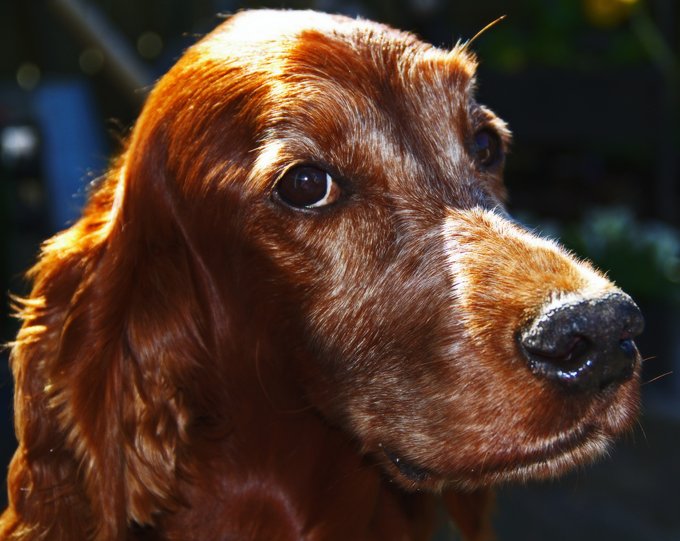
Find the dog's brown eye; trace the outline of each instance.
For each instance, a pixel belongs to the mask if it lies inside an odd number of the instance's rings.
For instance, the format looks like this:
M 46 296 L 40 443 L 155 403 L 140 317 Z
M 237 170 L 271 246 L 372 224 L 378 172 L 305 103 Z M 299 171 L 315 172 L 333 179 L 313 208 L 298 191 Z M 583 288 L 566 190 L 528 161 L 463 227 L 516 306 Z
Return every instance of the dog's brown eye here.
M 325 206 L 338 200 L 340 193 L 340 189 L 330 174 L 323 170 L 312 166 L 299 166 L 288 170 L 279 181 L 275 188 L 276 192 L 282 201 L 295 208 L 315 208 Z
M 483 167 L 488 168 L 498 164 L 502 160 L 503 154 L 502 144 L 499 136 L 497 132 L 489 128 L 483 128 L 476 132 L 474 136 L 473 149 L 474 155 L 477 163 Z

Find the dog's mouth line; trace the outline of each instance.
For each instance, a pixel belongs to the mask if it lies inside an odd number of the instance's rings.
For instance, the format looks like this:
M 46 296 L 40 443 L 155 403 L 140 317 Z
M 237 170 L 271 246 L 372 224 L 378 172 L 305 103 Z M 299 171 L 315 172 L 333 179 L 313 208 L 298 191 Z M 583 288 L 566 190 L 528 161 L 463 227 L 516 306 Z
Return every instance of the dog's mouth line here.
M 526 450 L 518 449 L 504 452 L 496 455 L 495 460 L 482 465 L 477 472 L 482 475 L 491 475 L 523 469 L 531 468 L 535 466 L 559 461 L 564 458 L 571 456 L 575 452 L 584 447 L 592 438 L 596 431 L 595 425 L 583 425 L 561 436 L 537 445 L 532 449 Z
M 384 450 L 386 456 L 403 476 L 411 481 L 419 483 L 425 482 L 435 474 L 432 471 L 426 468 L 417 465 L 413 462 L 404 459 L 391 451 Z
M 596 434 L 596 427 L 592 425 L 583 425 L 560 437 L 536 446 L 531 450 L 519 449 L 514 452 L 505 451 L 494 456 L 490 461 L 488 456 L 486 461 L 475 468 L 470 468 L 466 476 L 477 478 L 482 478 L 492 476 L 502 476 L 507 473 L 529 470 L 538 466 L 548 466 L 571 456 L 586 445 Z M 422 465 L 380 445 L 385 455 L 405 479 L 417 484 L 422 484 L 431 481 L 445 481 L 449 479 L 459 478 L 460 474 L 449 474 Z

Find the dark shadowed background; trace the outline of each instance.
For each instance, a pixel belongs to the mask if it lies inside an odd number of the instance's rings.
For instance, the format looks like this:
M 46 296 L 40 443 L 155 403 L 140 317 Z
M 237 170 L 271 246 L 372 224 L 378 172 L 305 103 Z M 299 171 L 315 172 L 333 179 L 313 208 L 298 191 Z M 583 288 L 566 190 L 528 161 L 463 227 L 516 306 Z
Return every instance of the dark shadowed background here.
M 551 236 L 558 237 L 579 254 L 592 259 L 641 304 L 648 326 L 639 344 L 644 357 L 644 410 L 637 429 L 616 447 L 609 458 L 555 482 L 501 489 L 495 523 L 501 540 L 680 540 L 680 180 L 680 4 L 675 0 L 332 0 L 239 2 L 228 0 L 32 0 L 3 0 L 0 5 L 0 341 L 10 341 L 17 329 L 10 316 L 8 292 L 26 293 L 22 274 L 34 259 L 41 241 L 74 220 L 89 182 L 102 172 L 133 124 L 147 90 L 187 47 L 219 22 L 219 16 L 248 7 L 311 8 L 368 17 L 412 31 L 436 45 L 450 46 L 459 39 L 469 39 L 501 14 L 509 17 L 474 41 L 480 63 L 478 97 L 509 123 L 515 137 L 505 176 L 511 194 L 510 209 L 519 219 Z M 16 444 L 12 428 L 11 383 L 6 351 L 0 353 L 0 482 Z M 451 532 L 440 532 L 438 540 L 453 539 Z M 7 504 L 4 489 L 0 493 L 0 506 Z

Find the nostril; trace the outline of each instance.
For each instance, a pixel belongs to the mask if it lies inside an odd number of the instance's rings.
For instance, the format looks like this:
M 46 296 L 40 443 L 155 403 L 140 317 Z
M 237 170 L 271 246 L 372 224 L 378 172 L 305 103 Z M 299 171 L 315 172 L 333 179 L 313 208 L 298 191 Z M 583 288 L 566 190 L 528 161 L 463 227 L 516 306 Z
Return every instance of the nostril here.
M 637 349 L 635 344 L 632 339 L 624 339 L 619 342 L 619 347 L 623 354 L 630 358 L 636 357 L 637 353 Z
M 589 340 L 585 337 L 577 335 L 571 336 L 565 333 L 564 340 L 561 340 L 552 333 L 542 332 L 539 336 L 525 337 L 521 342 L 526 353 L 530 354 L 534 359 L 542 359 L 548 362 L 560 362 L 566 365 L 577 359 L 590 348 Z M 542 327 L 538 328 L 543 331 Z
M 579 359 L 591 349 L 592 345 L 589 339 L 583 336 L 575 335 L 572 339 L 567 350 L 562 356 L 563 361 L 567 363 L 579 362 Z
M 633 339 L 642 332 L 644 322 L 639 310 L 629 297 L 619 292 L 599 298 L 561 305 L 539 316 L 518 334 L 518 345 L 532 372 L 539 377 L 556 381 L 567 388 L 580 391 L 597 391 L 630 378 L 634 372 L 639 355 Z
M 587 338 L 579 336 L 566 336 L 569 340 L 568 345 L 555 348 L 549 346 L 547 342 L 543 342 L 541 347 L 537 346 L 536 340 L 524 340 L 520 336 L 519 343 L 520 349 L 527 360 L 530 370 L 536 375 L 543 378 L 557 381 L 569 388 L 579 387 L 579 382 L 586 379 L 586 374 L 593 370 L 593 364 L 589 354 L 592 350 L 592 345 Z
M 613 315 L 615 319 L 620 320 L 623 330 L 618 337 L 622 341 L 631 341 L 642 333 L 644 329 L 644 319 L 638 307 L 633 301 L 626 297 L 629 302 L 622 302 L 617 305 L 617 309 L 613 310 Z

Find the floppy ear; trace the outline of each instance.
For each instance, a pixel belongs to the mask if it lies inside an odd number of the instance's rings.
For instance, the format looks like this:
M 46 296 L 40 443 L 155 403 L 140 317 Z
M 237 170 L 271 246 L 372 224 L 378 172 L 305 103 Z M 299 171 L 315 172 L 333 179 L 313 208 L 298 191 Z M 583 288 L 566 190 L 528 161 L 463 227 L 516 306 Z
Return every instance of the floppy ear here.
M 188 398 L 202 395 L 187 391 L 210 346 L 203 336 L 205 307 L 209 300 L 203 272 L 177 214 L 173 195 L 167 185 L 163 137 L 150 136 L 93 194 L 81 220 L 45 244 L 40 260 L 31 273 L 35 288 L 19 309 L 23 324 L 10 359 L 15 377 L 16 424 L 19 446 L 10 469 L 9 490 L 16 539 L 23 539 L 21 531 L 33 529 L 37 537 L 54 540 L 92 537 L 109 540 L 124 539 L 127 523 L 152 524 L 156 513 L 177 505 L 174 487 L 193 412 Z

